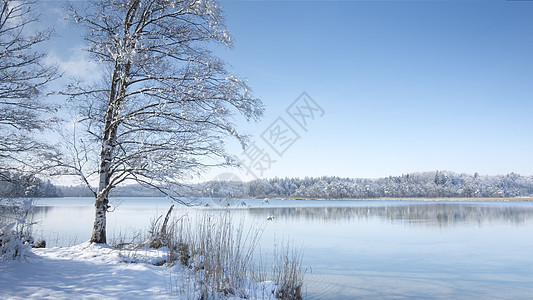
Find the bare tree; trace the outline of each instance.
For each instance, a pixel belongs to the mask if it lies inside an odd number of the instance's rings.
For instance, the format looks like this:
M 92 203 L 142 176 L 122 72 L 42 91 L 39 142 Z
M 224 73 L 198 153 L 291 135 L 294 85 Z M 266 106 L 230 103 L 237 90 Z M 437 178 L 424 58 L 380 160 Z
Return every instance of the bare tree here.
M 109 207 L 108 196 L 112 189 L 123 182 L 132 181 L 172 194 L 172 187 L 179 182 L 212 166 L 235 165 L 235 160 L 226 152 L 223 141 L 229 135 L 245 144 L 245 137 L 237 134 L 234 124 L 234 114 L 243 115 L 247 120 L 260 118 L 263 110 L 260 100 L 253 97 L 247 84 L 229 73 L 223 61 L 214 56 L 207 46 L 211 44 L 231 48 L 231 39 L 225 27 L 222 12 L 214 1 L 176 0 L 95 0 L 69 7 L 72 19 L 86 30 L 84 37 L 88 44 L 87 50 L 103 67 L 104 78 L 100 84 L 72 84 L 68 92 L 79 113 L 76 125 L 77 130 L 72 148 L 74 155 L 68 166 L 88 184 L 95 179 L 99 184 L 94 191 L 96 212 L 91 243 L 106 243 L 106 213 Z
M 42 102 L 45 86 L 57 77 L 56 67 L 43 64 L 44 53 L 39 52 L 36 48 L 49 39 L 51 34 L 50 30 L 31 32 L 29 27 L 37 23 L 37 17 L 32 8 L 36 1 L 18 0 L 20 1 L 0 0 L 0 179 L 2 186 L 15 187 L 12 191 L 3 190 L 0 199 L 0 258 L 15 259 L 23 258 L 28 248 L 29 235 L 27 231 L 33 223 L 27 218 L 31 208 L 31 200 L 8 199 L 23 196 L 32 196 L 32 191 L 38 184 L 39 180 L 36 176 L 51 166 L 50 162 L 57 154 L 53 147 L 35 138 L 35 133 L 45 131 L 54 121 L 54 107 Z
M 24 1 L 0 0 L 0 180 L 13 180 L 13 173 L 28 173 L 35 174 L 48 167 L 47 157 L 55 153 L 50 146 L 35 139 L 33 133 L 41 131 L 49 127 L 53 120 L 55 108 L 42 101 L 43 96 L 46 85 L 57 77 L 57 67 L 42 64 L 45 54 L 35 49 L 41 44 L 49 39 L 52 31 L 48 30 L 34 32 L 30 32 L 29 27 L 37 22 L 37 16 L 32 8 L 36 1 Z

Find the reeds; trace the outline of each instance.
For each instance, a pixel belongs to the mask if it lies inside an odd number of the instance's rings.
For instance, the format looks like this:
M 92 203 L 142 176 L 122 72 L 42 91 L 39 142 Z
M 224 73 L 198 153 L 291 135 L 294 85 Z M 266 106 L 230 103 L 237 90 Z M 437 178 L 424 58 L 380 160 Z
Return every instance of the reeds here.
M 186 267 L 188 275 L 186 282 L 177 282 L 169 290 L 185 292 L 188 298 L 203 299 L 219 299 L 229 295 L 249 299 L 302 299 L 302 292 L 303 280 L 305 273 L 302 269 L 302 251 L 292 249 L 289 244 L 283 245 L 279 251 L 275 249 L 272 272 L 268 272 L 263 261 L 254 257 L 266 225 L 245 227 L 244 219 L 234 223 L 232 211 L 220 211 L 211 213 L 205 212 L 192 219 L 187 215 L 176 218 L 162 230 L 161 217 L 152 221 L 147 239 L 144 243 L 145 246 L 167 247 L 168 251 L 166 265 L 172 265 L 178 263 Z
M 276 298 L 283 300 L 302 299 L 302 289 L 304 280 L 305 270 L 302 269 L 302 249 L 291 248 L 289 243 L 285 244 L 282 243 L 280 251 L 276 246 L 275 249 L 274 258 L 275 262 L 273 268 L 273 279 L 275 283 L 275 288 L 273 292 Z
M 194 273 L 197 280 L 195 280 L 196 290 L 200 292 L 200 298 L 207 299 L 216 299 L 218 295 L 233 295 L 246 298 L 250 283 L 249 279 L 253 270 L 253 255 L 263 232 L 264 228 L 250 228 L 246 231 L 242 222 L 235 226 L 230 212 L 225 212 L 215 215 L 204 214 L 192 222 L 187 218 L 182 218 L 173 224 L 172 235 L 169 239 L 173 245 L 169 245 L 170 257 L 176 257 L 183 264 L 189 267 Z

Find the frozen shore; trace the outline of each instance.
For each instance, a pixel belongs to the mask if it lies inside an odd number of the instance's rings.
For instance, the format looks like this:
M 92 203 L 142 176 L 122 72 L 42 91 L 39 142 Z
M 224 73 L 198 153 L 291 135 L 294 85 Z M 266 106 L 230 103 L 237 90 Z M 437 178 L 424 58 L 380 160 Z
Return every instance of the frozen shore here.
M 91 244 L 87 242 L 75 246 L 35 249 L 26 262 L 9 261 L 0 263 L 0 299 L 170 299 L 199 299 L 201 295 L 195 290 L 194 277 L 188 269 L 179 264 L 171 266 L 163 265 L 167 255 L 165 249 L 118 249 L 105 245 Z M 261 284 L 250 282 L 248 292 L 252 299 L 269 299 L 268 289 L 269 283 Z M 224 295 L 222 299 L 241 299 L 237 296 Z

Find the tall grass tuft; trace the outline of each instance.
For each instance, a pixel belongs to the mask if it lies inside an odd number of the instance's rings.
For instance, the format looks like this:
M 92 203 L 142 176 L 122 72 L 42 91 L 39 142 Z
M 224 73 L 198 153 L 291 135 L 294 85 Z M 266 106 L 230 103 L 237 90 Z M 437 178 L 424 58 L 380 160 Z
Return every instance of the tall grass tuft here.
M 253 261 L 253 254 L 263 233 L 263 228 L 245 230 L 243 222 L 235 226 L 230 212 L 225 212 L 218 215 L 203 214 L 192 227 L 188 219 L 183 219 L 176 223 L 173 231 L 176 235 L 173 239 L 174 246 L 168 248 L 177 252 L 180 262 L 190 267 L 197 276 L 196 287 L 202 299 L 211 299 L 216 298 L 220 295 L 234 295 L 240 297 L 247 297 L 246 291 L 249 287 Z
M 273 292 L 276 298 L 283 300 L 302 299 L 302 289 L 304 281 L 305 270 L 302 267 L 302 250 L 300 249 L 291 248 L 288 242 L 285 246 L 282 242 L 280 251 L 276 246 L 274 255 L 273 278 L 275 284 L 275 288 Z
M 212 214 L 205 212 L 193 218 L 186 215 L 174 219 L 164 227 L 161 221 L 162 216 L 153 220 L 146 240 L 143 245 L 157 248 L 166 247 L 168 253 L 164 263 L 171 265 L 178 263 L 187 267 L 187 277 L 186 282 L 177 282 L 169 290 L 185 292 L 188 298 L 195 299 L 223 299 L 227 296 L 234 296 L 247 299 L 302 299 L 302 290 L 304 273 L 301 268 L 302 258 L 302 250 L 294 250 L 287 244 L 282 246 L 280 251 L 275 251 L 274 256 L 272 273 L 270 275 L 262 258 L 256 259 L 254 256 L 265 228 L 265 224 L 245 228 L 243 219 L 234 223 L 232 211 L 227 211 L 218 211 Z M 165 219 L 169 219 L 170 210 Z

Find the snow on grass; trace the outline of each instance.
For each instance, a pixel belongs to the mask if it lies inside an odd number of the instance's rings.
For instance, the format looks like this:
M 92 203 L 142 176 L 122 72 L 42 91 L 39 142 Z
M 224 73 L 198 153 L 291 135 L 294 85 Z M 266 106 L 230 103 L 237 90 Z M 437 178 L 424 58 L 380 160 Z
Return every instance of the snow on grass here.
M 103 299 L 198 299 L 202 296 L 195 289 L 195 276 L 191 276 L 191 270 L 179 264 L 173 266 L 161 265 L 167 258 L 168 251 L 164 249 L 117 249 L 106 245 L 92 244 L 88 242 L 79 245 L 61 248 L 57 247 L 48 249 L 33 249 L 34 254 L 25 262 L 12 261 L 0 263 L 0 299 Z M 266 285 L 251 283 L 250 298 L 254 299 L 271 298 L 271 293 L 265 293 Z M 231 295 L 221 295 L 219 299 L 240 299 Z
M 168 297 L 165 281 L 165 267 L 159 267 L 149 264 L 163 259 L 164 252 L 153 250 L 141 250 L 136 253 L 128 251 L 131 256 L 136 255 L 141 263 L 132 264 L 123 262 L 124 250 L 117 250 L 107 246 L 87 243 L 65 248 L 34 249 L 35 256 L 25 263 L 15 262 L 9 262 L 0 266 L 0 298 L 5 299 L 50 298 L 58 299 L 79 298 L 93 299 L 100 298 L 150 298 L 155 299 Z

